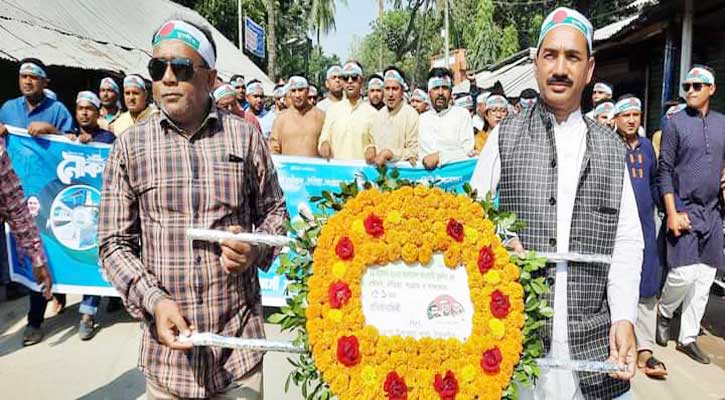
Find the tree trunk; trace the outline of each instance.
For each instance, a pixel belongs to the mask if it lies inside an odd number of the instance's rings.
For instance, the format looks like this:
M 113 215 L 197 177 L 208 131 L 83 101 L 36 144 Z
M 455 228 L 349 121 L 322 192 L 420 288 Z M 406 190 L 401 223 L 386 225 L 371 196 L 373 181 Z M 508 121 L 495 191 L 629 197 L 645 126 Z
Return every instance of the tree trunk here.
M 266 3 L 268 22 L 268 38 L 267 42 L 268 54 L 268 59 L 267 72 L 272 81 L 276 83 L 277 76 L 276 69 L 276 32 L 275 27 L 276 23 L 275 12 L 275 0 L 267 0 Z

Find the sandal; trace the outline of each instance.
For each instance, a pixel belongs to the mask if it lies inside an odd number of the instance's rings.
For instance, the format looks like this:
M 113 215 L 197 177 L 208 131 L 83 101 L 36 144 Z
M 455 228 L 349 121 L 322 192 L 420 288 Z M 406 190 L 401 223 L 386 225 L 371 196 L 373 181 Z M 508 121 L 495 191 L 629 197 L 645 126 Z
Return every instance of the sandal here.
M 645 374 L 649 377 L 655 379 L 663 379 L 667 376 L 668 372 L 666 367 L 664 363 L 660 361 L 653 356 L 650 356 L 647 360 L 643 369 Z

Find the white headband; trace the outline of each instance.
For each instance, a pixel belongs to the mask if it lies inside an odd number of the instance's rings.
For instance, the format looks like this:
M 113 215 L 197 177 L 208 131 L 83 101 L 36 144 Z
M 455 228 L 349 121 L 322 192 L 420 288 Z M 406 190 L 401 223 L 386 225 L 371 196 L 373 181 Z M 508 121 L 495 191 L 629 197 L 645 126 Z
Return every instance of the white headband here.
M 706 84 L 711 84 L 711 85 L 715 83 L 715 79 L 712 73 L 706 69 L 698 67 L 694 67 L 689 71 L 687 75 L 686 82 L 698 82 Z
M 615 116 L 624 112 L 634 110 L 641 111 L 641 101 L 637 98 L 632 97 L 618 101 L 615 106 Z
M 613 88 L 606 84 L 599 82 L 594 85 L 593 91 L 600 91 L 609 94 L 611 97 L 613 94 Z
M 100 100 L 96 94 L 90 91 L 82 91 L 77 94 L 76 104 L 80 104 L 82 102 L 88 102 L 94 106 L 95 108 L 100 109 L 101 104 Z
M 164 24 L 154 36 L 152 42 L 154 48 L 163 42 L 169 40 L 179 40 L 197 52 L 206 62 L 210 69 L 215 67 L 216 56 L 212 45 L 203 32 L 197 28 L 190 24 L 180 20 L 170 20 Z

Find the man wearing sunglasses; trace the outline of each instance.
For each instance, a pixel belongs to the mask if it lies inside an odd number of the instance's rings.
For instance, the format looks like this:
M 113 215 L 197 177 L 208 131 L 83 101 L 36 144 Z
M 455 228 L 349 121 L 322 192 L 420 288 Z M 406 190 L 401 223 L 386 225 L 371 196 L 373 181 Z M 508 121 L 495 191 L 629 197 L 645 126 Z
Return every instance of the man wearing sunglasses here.
M 261 134 L 241 118 L 215 106 L 209 94 L 216 83 L 216 49 L 210 31 L 182 20 L 172 20 L 163 24 L 152 38 L 153 54 L 148 66 L 154 97 L 160 110 L 118 138 L 106 164 L 99 221 L 99 254 L 103 267 L 131 315 L 142 321 L 143 333 L 139 364 L 146 377 L 147 399 L 207 398 L 262 399 L 262 352 L 194 347 L 177 339 L 195 331 L 247 338 L 264 338 L 264 325 L 257 268 L 269 269 L 275 250 L 267 246 L 227 240 L 220 243 L 187 240 L 186 230 L 191 227 L 283 235 L 288 214 L 273 163 Z
M 365 158 L 365 148 L 373 142 L 371 134 L 373 121 L 377 112 L 371 105 L 361 99 L 361 92 L 363 81 L 363 68 L 357 61 L 348 61 L 343 68 L 343 79 L 345 83 L 345 99 L 334 104 L 327 111 L 318 146 L 320 156 L 329 159 L 354 159 L 361 160 Z
M 317 107 L 325 113 L 331 105 L 341 101 L 343 98 L 343 82 L 342 77 L 343 73 L 341 65 L 333 65 L 326 71 L 326 77 L 325 86 L 327 90 L 327 94 L 326 98 L 319 102 L 316 106 Z
M 318 157 L 317 144 L 326 114 L 309 103 L 309 84 L 305 76 L 295 75 L 289 78 L 288 84 L 292 107 L 278 116 L 274 123 L 270 139 L 270 148 L 273 154 L 293 155 L 311 157 Z
M 127 111 L 119 115 L 117 119 L 109 125 L 109 130 L 113 132 L 116 136 L 120 135 L 130 127 L 137 123 L 144 121 L 156 108 L 150 104 L 150 99 L 147 92 L 146 81 L 139 75 L 133 74 L 125 77 L 123 82 L 124 92 L 124 101 L 126 105 Z
M 710 99 L 716 93 L 714 70 L 704 66 L 695 66 L 688 73 L 682 89 L 686 92 L 687 109 L 675 114 L 664 124 L 661 141 L 660 162 L 657 182 L 663 197 L 667 219 L 667 230 L 666 251 L 669 270 L 658 308 L 656 339 L 659 345 L 666 346 L 669 339 L 670 322 L 676 309 L 684 302 L 677 348 L 697 362 L 708 364 L 711 360 L 696 344 L 702 318 L 708 301 L 709 291 L 718 269 L 724 269 L 721 192 L 721 180 L 725 158 L 725 116 L 711 109 Z
M 316 86 L 314 85 L 310 85 L 309 89 L 308 100 L 311 105 L 316 106 L 318 102 L 318 90 Z

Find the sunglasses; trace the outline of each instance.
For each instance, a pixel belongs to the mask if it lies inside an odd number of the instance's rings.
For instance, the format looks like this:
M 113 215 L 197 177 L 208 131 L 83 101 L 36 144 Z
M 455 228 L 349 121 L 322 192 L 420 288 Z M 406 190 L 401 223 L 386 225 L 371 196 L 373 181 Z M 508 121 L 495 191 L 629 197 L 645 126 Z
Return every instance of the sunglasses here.
M 152 58 L 148 64 L 148 71 L 150 76 L 153 81 L 160 81 L 165 74 L 168 67 L 170 67 L 174 75 L 178 81 L 188 81 L 193 78 L 195 71 L 195 67 L 202 68 L 206 67 L 199 65 L 195 66 L 192 60 L 188 58 L 174 58 L 170 59 L 158 58 Z
M 683 91 L 688 92 L 689 92 L 690 88 L 691 88 L 696 92 L 697 92 L 701 91 L 704 85 L 710 85 L 699 82 L 694 82 L 696 83 L 683 83 L 682 85 Z
M 361 77 L 360 75 L 356 74 L 353 74 L 349 75 L 343 75 L 342 78 L 343 80 L 348 82 L 352 80 L 352 81 L 356 81 L 360 79 Z

